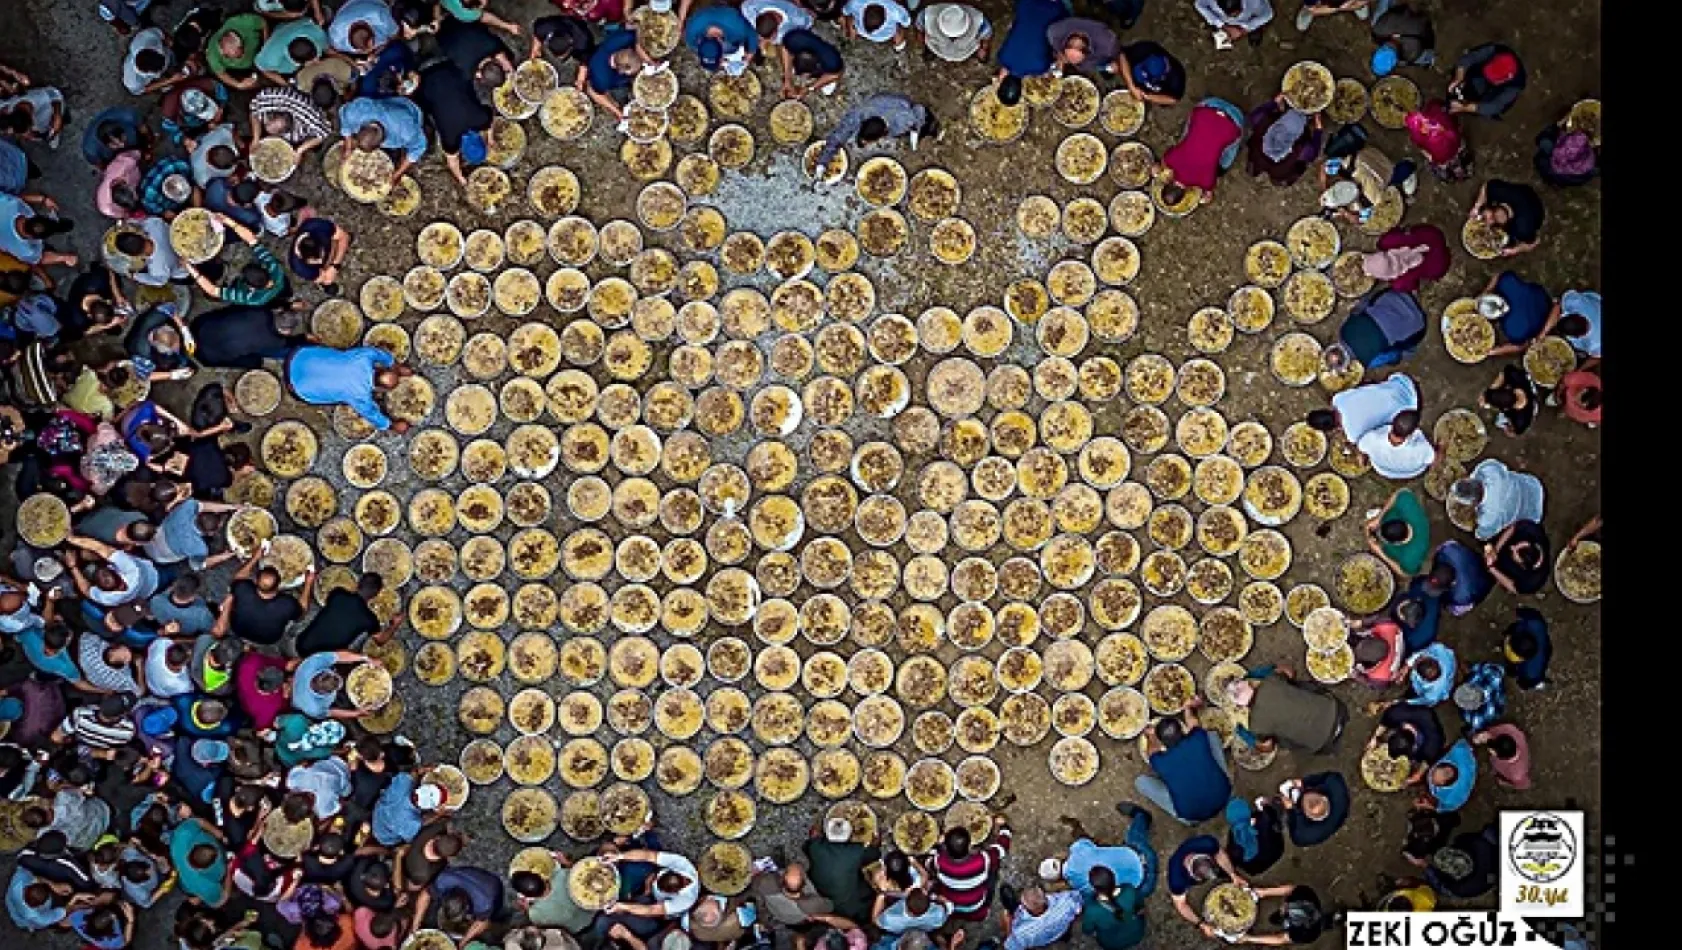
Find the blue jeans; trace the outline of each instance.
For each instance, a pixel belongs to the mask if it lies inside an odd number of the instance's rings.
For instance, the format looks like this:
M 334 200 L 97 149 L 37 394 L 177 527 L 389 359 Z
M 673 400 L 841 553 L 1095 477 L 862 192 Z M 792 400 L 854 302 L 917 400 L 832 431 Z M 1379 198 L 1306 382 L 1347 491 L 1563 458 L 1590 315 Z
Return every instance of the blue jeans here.
M 1142 869 L 1141 878 L 1137 888 L 1141 898 L 1149 897 L 1157 883 L 1159 859 L 1150 839 L 1151 816 L 1147 811 L 1139 810 L 1131 818 L 1124 839 L 1124 844 L 1136 852 L 1141 861 Z
M 1135 780 L 1135 789 L 1144 797 L 1182 824 L 1190 825 L 1195 823 L 1180 816 L 1174 809 L 1170 791 L 1166 783 L 1156 775 L 1140 775 Z M 1222 741 L 1218 735 L 1211 731 L 1205 731 L 1205 736 L 1217 763 L 1230 780 L 1231 776 L 1231 767 L 1226 759 Z

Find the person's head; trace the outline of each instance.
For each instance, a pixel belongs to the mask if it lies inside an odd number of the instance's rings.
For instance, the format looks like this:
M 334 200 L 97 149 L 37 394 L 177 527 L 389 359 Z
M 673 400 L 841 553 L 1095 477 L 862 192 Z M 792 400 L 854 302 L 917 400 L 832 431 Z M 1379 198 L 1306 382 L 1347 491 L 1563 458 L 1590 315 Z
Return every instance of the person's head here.
M 327 259 L 328 245 L 313 233 L 305 232 L 296 241 L 294 247 L 297 256 L 302 260 L 311 264 L 323 264 Z
M 119 693 L 105 696 L 100 700 L 96 713 L 97 718 L 104 724 L 113 724 L 119 721 L 129 712 L 130 704 L 127 695 Z
M 486 88 L 492 90 L 503 85 L 507 79 L 507 74 L 500 62 L 493 58 L 486 58 L 479 66 L 476 72 L 476 80 Z
M 1076 32 L 1069 35 L 1062 49 L 1063 58 L 1070 64 L 1077 65 L 1085 61 L 1090 51 L 1090 41 L 1086 34 Z
M 316 673 L 310 680 L 310 689 L 320 695 L 335 695 L 342 685 L 342 678 L 335 670 L 327 669 Z
M 145 257 L 151 255 L 151 242 L 142 234 L 136 234 L 131 230 L 124 230 L 123 234 L 118 234 L 111 244 L 115 244 L 119 254 L 130 257 Z
M 1155 735 L 1165 748 L 1172 748 L 1185 738 L 1184 724 L 1176 717 L 1170 716 L 1160 720 L 1155 727 Z
M 770 39 L 775 36 L 782 22 L 782 17 L 776 13 L 767 11 L 759 14 L 754 21 L 755 32 L 763 39 Z M 564 52 L 555 55 L 565 56 Z M 569 39 L 568 43 L 569 49 L 571 44 Z
M 1328 433 L 1334 431 L 1339 426 L 1339 416 L 1336 410 L 1325 408 L 1313 410 L 1307 414 L 1306 423 L 1309 427 L 1315 430 Z
M 1486 80 L 1495 85 L 1503 85 L 1513 81 L 1519 73 L 1519 62 L 1516 56 L 1507 52 L 1499 52 L 1492 57 L 1483 65 L 1482 72 L 1483 76 Z
M 1327 818 L 1330 813 L 1331 804 L 1329 798 L 1323 791 L 1315 790 L 1306 790 L 1302 793 L 1298 806 L 1306 818 L 1313 821 L 1321 821 Z
M 1393 617 L 1399 624 L 1411 628 L 1415 627 L 1424 619 L 1425 605 L 1423 599 L 1418 597 L 1407 597 L 1398 601 L 1392 610 Z
M 122 578 L 116 571 L 106 564 L 102 563 L 94 569 L 92 580 L 93 585 L 103 591 L 112 592 L 123 590 L 126 585 Z
M 0 614 L 10 614 L 16 612 L 27 604 L 27 596 L 21 591 L 9 588 L 0 592 Z
M 207 665 L 214 669 L 230 672 L 240 656 L 240 648 L 238 644 L 228 639 L 223 639 L 212 645 L 206 655 Z
M 329 947 L 337 943 L 342 935 L 342 925 L 338 917 L 329 915 L 317 915 L 307 919 L 304 930 L 306 935 L 311 943 L 316 946 Z
M 1581 337 L 1590 331 L 1591 326 L 1587 318 L 1581 314 L 1571 313 L 1563 316 L 1556 322 L 1554 330 L 1557 334 L 1569 338 Z
M 873 4 L 865 9 L 860 19 L 865 32 L 873 33 L 881 29 L 886 21 L 886 10 L 881 4 Z
M 1483 402 L 1491 408 L 1501 411 L 1510 411 L 1518 406 L 1518 390 L 1510 388 L 1501 387 L 1486 389 L 1483 395 Z
M 135 860 L 123 862 L 118 869 L 118 874 L 123 881 L 134 884 L 146 884 L 152 880 L 155 868 L 150 862 L 146 861 Z
M 1107 866 L 1100 864 L 1093 867 L 1088 875 L 1088 882 L 1095 893 L 1103 897 L 1109 897 L 1115 894 L 1117 886 L 1117 882 L 1113 871 Z
M 262 592 L 266 594 L 271 594 L 279 590 L 282 578 L 278 569 L 271 566 L 264 566 L 259 568 L 254 577 L 255 586 Z
M 803 50 L 793 55 L 792 64 L 796 74 L 809 77 L 816 77 L 822 74 L 822 64 L 816 53 L 808 50 Z
M 718 70 L 722 64 L 725 51 L 722 41 L 709 33 L 701 38 L 696 45 L 697 57 L 701 66 L 708 70 Z
M 128 130 L 125 126 L 117 122 L 107 121 L 99 124 L 96 134 L 99 140 L 105 147 L 114 151 L 120 151 L 131 147 Z M 157 72 L 166 67 L 161 52 L 150 49 L 142 52 L 156 54 L 157 67 L 148 72 Z M 137 65 L 142 62 L 137 58 Z
M 1187 188 L 1175 181 L 1168 181 L 1161 186 L 1161 196 L 1164 203 L 1170 206 L 1177 206 L 1183 202 L 1188 194 Z
M 1045 891 L 1039 885 L 1031 885 L 1021 891 L 1020 896 L 1021 905 L 1032 915 L 1037 916 L 1045 913 L 1048 908 L 1048 903 Z
M 73 223 L 66 219 L 59 219 L 38 215 L 21 219 L 18 228 L 22 236 L 35 240 L 44 240 L 71 230 Z
M 289 113 L 279 112 L 271 112 L 263 116 L 261 123 L 264 133 L 271 136 L 284 136 L 290 133 L 294 126 L 293 118 Z
M 516 893 L 525 898 L 535 899 L 543 897 L 548 891 L 548 883 L 539 875 L 531 871 L 523 870 L 515 873 L 510 877 L 510 885 Z
M 144 445 L 150 454 L 159 455 L 168 451 L 173 443 L 174 434 L 172 430 L 167 424 L 160 422 L 148 422 L 141 425 L 136 429 L 135 434 L 137 441 Z
M 243 266 L 240 272 L 241 281 L 254 290 L 263 290 L 268 288 L 273 284 L 273 280 L 267 269 L 254 261 Z
M 37 881 L 25 886 L 23 893 L 24 901 L 29 907 L 39 909 L 47 907 L 52 901 L 53 892 L 46 882 Z
M 17 296 L 23 296 L 30 292 L 31 288 L 32 274 L 27 271 L 8 271 L 0 275 L 0 292 L 8 293 Z M 126 187 L 126 183 L 118 182 L 126 191 L 126 195 L 120 197 L 117 186 L 112 187 L 112 197 L 115 202 L 126 210 L 134 210 L 130 206 L 123 203 L 125 197 L 133 197 L 133 190 Z
M 1434 591 L 1439 593 L 1447 590 L 1453 586 L 1457 579 L 1457 571 L 1454 565 L 1446 560 L 1442 560 L 1433 565 L 1428 577 L 1428 586 Z
M 1508 549 L 1509 555 L 1523 570 L 1531 571 L 1541 567 L 1545 558 L 1545 553 L 1540 545 L 1528 540 L 1521 540 L 1512 544 Z
M 123 923 L 114 909 L 109 906 L 94 907 L 86 918 L 83 926 L 87 935 L 91 937 L 106 938 L 113 937 L 119 934 Z
M 640 60 L 634 49 L 618 50 L 610 56 L 610 64 L 615 72 L 625 75 L 632 75 L 640 70 Z
M 256 687 L 259 693 L 266 695 L 274 695 L 280 693 L 284 687 L 286 680 L 285 671 L 278 667 L 266 667 L 258 672 L 256 679 Z
M 1420 428 L 1421 416 L 1417 410 L 1409 409 L 1399 413 L 1392 419 L 1390 433 L 1393 440 L 1404 441 Z
M 465 839 L 458 833 L 450 832 L 438 836 L 433 841 L 434 850 L 439 857 L 449 859 L 460 853 L 465 844 Z
M 1419 660 L 1415 665 L 1415 672 L 1423 679 L 1428 682 L 1434 682 L 1442 676 L 1442 667 L 1436 659 L 1430 657 L 1426 657 Z
M 385 584 L 382 575 L 374 572 L 364 572 L 358 580 L 356 590 L 358 595 L 365 600 L 370 601 L 376 598 L 383 592 Z
M 879 141 L 888 135 L 888 127 L 886 121 L 879 117 L 873 116 L 862 121 L 856 136 L 857 145 L 864 146 Z
M 306 37 L 301 36 L 291 39 L 287 46 L 287 55 L 295 62 L 302 65 L 312 62 L 319 57 L 321 51 L 317 45 Z
M 999 82 L 996 92 L 996 97 L 1001 104 L 1008 107 L 1016 106 L 1020 101 L 1022 94 L 1022 79 L 1014 75 L 1008 75 Z
M 803 892 L 807 879 L 804 867 L 796 863 L 792 863 L 783 870 L 781 877 L 781 886 L 786 894 L 798 896 Z
M 1444 761 L 1437 764 L 1430 769 L 1429 778 L 1431 784 L 1438 787 L 1444 787 L 1452 785 L 1457 781 L 1459 774 L 1457 766 L 1452 763 Z
M 211 168 L 224 172 L 233 170 L 238 162 L 238 153 L 231 147 L 227 145 L 215 145 L 206 154 L 206 162 Z
M 386 130 L 380 122 L 372 121 L 363 125 L 354 135 L 354 145 L 361 151 L 373 151 L 379 149 L 384 143 L 386 136 Z
M 1385 741 L 1385 746 L 1388 753 L 1392 758 L 1403 758 L 1412 756 L 1416 750 L 1416 736 L 1404 729 L 1399 729 L 1389 733 Z
M 213 866 L 218 856 L 218 848 L 214 845 L 207 842 L 193 846 L 188 852 L 187 859 L 189 866 L 197 870 L 206 870 Z
M 1377 637 L 1363 637 L 1356 642 L 1353 648 L 1354 660 L 1363 668 L 1369 669 L 1377 666 L 1385 661 L 1391 652 L 1384 642 Z
M 838 929 L 830 929 L 824 935 L 821 942 L 823 950 L 846 950 L 849 945 L 846 935 Z
M 358 22 L 351 26 L 347 36 L 350 47 L 358 53 L 367 53 L 373 50 L 375 43 L 375 33 L 371 26 L 364 22 Z
M 1373 54 L 1370 63 L 1371 70 L 1375 76 L 1381 78 L 1389 75 L 1399 63 L 1399 54 L 1396 45 L 1390 42 L 1386 42 L 1378 47 Z
M 391 868 L 382 861 L 374 861 L 366 864 L 360 870 L 360 882 L 364 889 L 375 892 L 381 892 L 390 884 L 391 876 Z
M 1468 477 L 1457 480 L 1450 487 L 1450 497 L 1461 504 L 1475 506 L 1481 504 L 1485 496 L 1485 484 L 1480 480 Z
M 70 629 L 63 622 L 56 622 L 46 626 L 42 633 L 43 644 L 47 653 L 56 653 L 66 648 L 71 640 L 72 635 Z
M 562 60 L 571 57 L 576 47 L 575 38 L 569 31 L 557 30 L 551 34 L 544 44 L 546 50 L 550 55 Z M 766 16 L 762 14 L 759 20 L 763 21 Z M 761 32 L 762 37 L 771 35 Z
M 381 911 L 372 914 L 368 920 L 367 927 L 369 933 L 375 937 L 383 939 L 395 933 L 399 922 L 393 912 Z M 536 948 L 526 948 L 522 943 L 522 950 L 536 950 Z
M 193 716 L 204 726 L 213 727 L 225 721 L 229 713 L 228 705 L 222 699 L 206 698 L 195 703 L 193 707 Z
M 689 877 L 676 871 L 668 869 L 663 871 L 657 875 L 654 882 L 657 890 L 665 894 L 676 894 L 682 891 L 694 883 Z
M 950 829 L 946 832 L 942 841 L 942 850 L 949 856 L 953 858 L 961 858 L 969 855 L 971 844 L 971 837 L 967 829 L 961 826 Z
M 907 911 L 914 917 L 920 917 L 930 909 L 931 901 L 929 895 L 925 889 L 920 887 L 915 887 L 908 891 L 904 899 Z
M 909 857 L 903 852 L 895 850 L 889 853 L 883 858 L 883 866 L 885 874 L 889 880 L 903 887 L 910 887 L 915 879 L 911 872 Z
M 186 573 L 173 580 L 169 592 L 169 600 L 177 606 L 187 606 L 197 599 L 202 589 L 202 581 L 196 573 Z
M 1414 908 L 1411 900 L 1407 895 L 1398 893 L 1388 896 L 1381 911 L 1392 913 L 1401 913 L 1412 912 Z
M 231 800 L 237 811 L 243 813 L 259 808 L 265 799 L 264 787 L 253 784 L 242 784 L 236 788 Z
M 1517 742 L 1511 734 L 1501 734 L 1489 739 L 1488 748 L 1498 757 L 1504 760 L 1511 759 L 1518 755 L 1518 747 Z
M 460 888 L 452 888 L 445 892 L 438 904 L 440 919 L 444 921 L 457 922 L 464 922 L 470 919 L 472 911 L 472 902 L 466 891 Z
M 1244 6 L 1244 0 L 1217 0 L 1218 5 L 1222 12 L 1229 17 L 1237 17 L 1242 13 Z
M 27 105 L 20 103 L 19 105 L 0 113 L 0 132 L 16 136 L 26 135 L 34 125 L 34 119 Z
M 113 868 L 117 866 L 121 858 L 122 848 L 117 839 L 111 838 L 100 843 L 90 851 L 89 856 L 91 862 L 101 868 Z
M 1380 540 L 1385 543 L 1393 545 L 1405 544 L 1413 535 L 1412 527 L 1405 521 L 1400 519 L 1383 520 L 1379 525 L 1377 533 Z

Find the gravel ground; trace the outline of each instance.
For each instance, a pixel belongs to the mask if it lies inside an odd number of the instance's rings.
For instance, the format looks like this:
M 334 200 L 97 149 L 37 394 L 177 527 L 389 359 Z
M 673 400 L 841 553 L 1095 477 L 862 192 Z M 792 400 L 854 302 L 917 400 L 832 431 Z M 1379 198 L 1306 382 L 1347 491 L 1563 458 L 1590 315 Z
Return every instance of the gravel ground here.
M 969 264 L 947 269 L 926 256 L 926 226 L 913 222 L 909 250 L 891 262 L 863 258 L 858 268 L 876 282 L 879 312 L 918 313 L 935 302 L 959 311 L 1000 300 L 1003 285 L 1084 250 L 1023 238 L 1011 224 L 1014 208 L 1027 194 L 1048 194 L 1061 203 L 1085 193 L 1107 202 L 1116 189 L 1107 179 L 1085 189 L 1065 184 L 1052 169 L 1051 151 L 1065 132 L 1041 112 L 1018 144 L 984 148 L 969 133 L 961 104 L 989 75 L 978 63 L 955 67 L 849 45 L 848 84 L 838 99 L 813 98 L 819 132 L 831 127 L 850 98 L 885 89 L 903 90 L 934 106 L 947 131 L 913 156 L 901 145 L 889 151 L 912 171 L 935 164 L 955 171 L 964 186 L 961 214 L 975 225 L 981 247 Z M 1288 225 L 1314 208 L 1313 182 L 1275 190 L 1238 173 L 1223 180 L 1216 202 L 1184 220 L 1162 220 L 1139 242 L 1145 266 L 1129 290 L 1141 305 L 1141 331 L 1126 344 L 1089 347 L 1122 363 L 1144 351 L 1186 360 L 1185 318 L 1200 307 L 1221 304 L 1243 280 L 1243 250 L 1260 237 L 1282 238 Z M 1578 2 L 1497 0 L 1472 10 L 1435 8 L 1441 58 L 1492 37 L 1512 44 L 1525 55 L 1531 85 L 1506 119 L 1471 123 L 1479 173 L 1531 181 L 1531 138 L 1579 98 L 1598 94 L 1598 58 L 1599 6 Z M 1531 734 L 1537 790 L 1519 795 L 1482 783 L 1466 818 L 1481 823 L 1503 806 L 1599 804 L 1599 611 L 1566 604 L 1550 586 L 1539 604 L 1554 625 L 1556 653 L 1548 691 L 1511 698 L 1508 714 Z M 64 89 L 73 115 L 59 153 L 30 150 L 47 174 L 43 185 L 79 224 L 74 243 L 85 256 L 95 254 L 101 225 L 91 203 L 92 175 L 76 153 L 84 124 L 100 107 L 127 99 L 117 80 L 119 41 L 93 16 L 93 4 L 26 0 L 0 37 L 0 58 Z M 1189 64 L 1191 100 L 1214 94 L 1245 106 L 1272 94 L 1284 69 L 1299 58 L 1319 59 L 1340 75 L 1367 78 L 1365 25 L 1341 16 L 1298 35 L 1283 8 L 1261 46 L 1214 53 L 1190 3 L 1156 0 L 1130 36 L 1159 39 Z M 1012 814 L 1018 836 L 1008 875 L 1025 880 L 1039 859 L 1063 843 L 1057 815 L 1076 815 L 1102 837 L 1122 833 L 1110 803 L 1129 797 L 1142 764 L 1135 746 L 1098 738 L 1104 765 L 1094 782 L 1075 790 L 1054 783 L 1044 767 L 1045 745 L 1025 750 L 1002 744 L 992 755 L 1019 801 Z M 793 149 L 773 151 L 765 117 L 778 83 L 765 68 L 766 93 L 750 124 L 760 144 L 755 160 L 705 201 L 723 210 L 733 230 L 818 232 L 853 225 L 864 208 L 847 186 L 815 193 L 801 181 Z M 439 161 L 420 169 L 424 207 L 408 220 L 382 218 L 324 188 L 313 162 L 293 183 L 357 236 L 343 281 L 352 290 L 373 274 L 401 275 L 414 263 L 413 234 L 430 219 L 502 228 L 524 209 L 483 217 L 462 204 Z M 1397 853 L 1406 799 L 1361 790 L 1347 826 L 1330 847 L 1290 853 L 1265 879 L 1313 884 L 1333 900 L 1351 904 L 1376 874 L 1406 870 Z M 1541 476 L 1550 488 L 1546 527 L 1558 542 L 1599 509 L 1599 436 L 1548 412 L 1522 440 L 1496 434 L 1488 453 Z M 1521 272 L 1555 291 L 1600 286 L 1599 186 L 1545 193 L 1549 213 L 1542 247 L 1516 262 Z M 624 175 L 612 129 L 601 118 L 581 143 L 554 143 L 528 120 L 531 147 L 514 173 L 517 183 L 538 166 L 558 161 L 577 171 L 585 188 L 579 213 L 598 221 L 631 216 L 638 184 Z M 1267 339 L 1241 338 L 1220 359 L 1229 385 L 1220 407 L 1231 423 L 1254 417 L 1277 432 L 1324 399 L 1319 389 L 1286 390 L 1268 374 Z M 1281 584 L 1330 583 L 1335 565 L 1362 546 L 1359 513 L 1380 504 L 1391 487 L 1370 475 L 1351 482 L 1353 503 L 1322 539 L 1305 515 L 1284 528 L 1297 557 Z M 427 689 L 406 675 L 398 683 L 409 707 L 401 729 L 429 756 L 451 760 L 468 738 L 453 714 L 462 683 Z M 1461 366 L 1446 357 L 1435 334 L 1407 369 L 1422 385 L 1427 423 L 1450 406 L 1472 406 L 1494 368 Z M 1374 723 L 1360 708 L 1370 695 L 1349 685 L 1338 689 L 1354 712 L 1340 754 L 1318 757 L 1283 755 L 1263 774 L 1240 773 L 1239 791 L 1262 795 L 1290 775 L 1337 768 L 1354 780 L 1360 746 Z M 475 793 L 461 821 L 473 837 L 469 857 L 500 867 L 517 848 L 500 829 L 495 806 L 510 787 L 505 780 Z M 1515 603 L 1500 591 L 1474 615 L 1445 625 L 1445 637 L 1466 661 L 1492 657 Z M 822 811 L 810 794 L 791 807 L 760 807 L 758 825 L 745 841 L 757 854 L 795 841 Z M 1453 235 L 1478 183 L 1445 186 L 1427 177 L 1407 220 L 1434 222 Z M 698 817 L 704 793 L 676 800 L 655 791 L 656 810 L 674 842 L 693 853 L 711 840 Z M 1450 275 L 1420 295 L 1428 313 L 1478 290 L 1499 267 L 1470 259 L 1458 247 Z M 344 491 L 341 511 L 350 511 L 337 460 L 347 445 L 318 413 L 288 403 L 279 415 L 306 419 L 323 439 L 317 470 Z M 1284 623 L 1260 630 L 1249 662 L 1303 661 L 1298 634 Z M 1151 900 L 1154 945 L 1180 947 L 1198 942 L 1160 893 Z M 1160 154 L 1179 135 L 1187 106 L 1152 110 L 1139 138 Z M 428 425 L 441 425 L 442 400 L 458 371 L 425 369 L 441 398 Z M 140 947 L 163 947 L 168 921 L 150 918 L 141 926 Z M 400 463 L 384 487 L 405 498 L 420 486 Z M 740 461 L 750 441 L 736 437 L 715 445 L 715 458 Z M 528 23 L 544 3 L 499 3 L 503 15 Z M 1375 141 L 1396 157 L 1407 149 L 1402 133 L 1375 130 Z M 1159 820 L 1156 838 L 1165 855 L 1185 833 Z M 886 425 L 853 421 L 855 441 L 886 437 Z M 373 440 L 401 463 L 404 439 L 386 433 Z M 515 322 L 488 316 L 468 328 L 506 332 Z M 1428 92 L 1441 90 L 1446 74 L 1413 71 Z M 701 90 L 691 59 L 678 66 L 687 91 Z M 996 23 L 1009 15 L 1000 0 L 983 0 Z M 926 356 L 906 368 L 919 390 Z M 1370 247 L 1370 239 L 1345 233 L 1345 247 Z M 1336 318 L 1308 329 L 1329 340 Z M 565 479 L 549 477 L 559 510 Z M 1099 432 L 1111 431 L 1114 415 L 1099 412 Z M 650 236 L 650 244 L 676 247 L 674 236 Z M 576 523 L 556 517 L 550 527 L 563 534 Z M 443 484 L 454 492 L 465 484 L 457 474 Z M 662 348 L 649 380 L 664 369 Z M 764 273 L 749 283 L 770 291 Z

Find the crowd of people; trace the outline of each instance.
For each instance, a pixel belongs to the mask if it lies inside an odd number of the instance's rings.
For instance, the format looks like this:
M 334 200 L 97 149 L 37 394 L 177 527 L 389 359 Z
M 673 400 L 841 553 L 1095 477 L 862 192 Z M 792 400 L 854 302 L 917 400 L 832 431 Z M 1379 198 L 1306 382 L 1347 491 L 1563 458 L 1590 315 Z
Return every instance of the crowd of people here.
M 1013 839 L 1001 809 L 983 840 L 954 828 L 929 855 L 861 843 L 845 820 L 821 822 L 797 853 L 766 857 L 743 895 L 704 894 L 693 859 L 664 849 L 658 822 L 594 849 L 620 868 L 621 895 L 598 913 L 573 903 L 566 852 L 548 878 L 470 865 L 466 839 L 411 743 L 365 730 L 345 693 L 345 671 L 399 631 L 370 608 L 384 587 L 377 573 L 314 604 L 315 574 L 295 593 L 261 558 L 226 551 L 227 489 L 254 464 L 232 391 L 198 373 L 283 363 L 287 390 L 307 404 L 347 404 L 375 428 L 394 428 L 379 399 L 412 371 L 378 348 L 331 349 L 308 335 L 301 286 L 336 294 L 353 231 L 250 169 L 254 143 L 278 136 L 298 151 L 388 152 L 396 181 L 437 146 L 457 183 L 487 157 L 491 93 L 526 59 L 548 58 L 606 111 L 621 117 L 635 75 L 664 66 L 642 46 L 623 0 L 554 0 L 560 10 L 526 25 L 499 16 L 484 0 L 253 0 L 239 13 L 203 6 L 166 22 L 153 0 L 98 0 L 99 14 L 123 37 L 122 86 L 135 98 L 92 115 L 78 144 L 61 142 L 69 118 L 60 90 L 0 65 L 0 452 L 21 498 L 55 495 L 75 519 L 63 544 L 41 549 L 20 541 L 0 575 L 0 630 L 7 655 L 29 667 L 0 697 L 0 847 L 16 851 L 5 894 L 10 921 L 26 932 L 65 930 L 99 950 L 121 950 L 174 904 L 173 934 L 185 949 L 391 950 L 420 928 L 438 928 L 464 948 L 501 942 L 505 950 L 765 948 L 786 933 L 801 950 L 955 950 L 992 917 L 1005 950 L 1045 947 L 1079 931 L 1109 950 L 1140 945 L 1159 871 L 1185 924 L 1214 935 L 1192 894 L 1220 881 L 1247 885 L 1268 910 L 1241 943 L 1310 944 L 1347 908 L 1277 873 L 1286 852 L 1337 840 L 1356 782 L 1334 771 L 1302 775 L 1263 797 L 1235 794 L 1230 754 L 1192 706 L 1153 725 L 1138 804 L 1119 804 L 1124 833 L 1107 842 L 1068 817 L 1069 845 L 1025 875 L 1005 870 Z M 1450 497 L 1473 513 L 1475 542 L 1433 540 L 1423 498 L 1402 486 L 1367 521 L 1370 546 L 1400 578 L 1393 602 L 1350 626 L 1358 682 L 1399 696 L 1370 706 L 1381 722 L 1368 744 L 1408 760 L 1415 801 L 1401 851 L 1419 872 L 1359 901 L 1370 908 L 1420 910 L 1488 894 L 1500 858 L 1492 826 L 1460 826 L 1460 812 L 1485 771 L 1510 790 L 1530 787 L 1527 736 L 1506 714 L 1506 691 L 1545 689 L 1552 649 L 1545 615 L 1522 605 L 1491 659 L 1457 655 L 1439 635 L 1500 587 L 1523 598 L 1541 590 L 1554 562 L 1540 479 L 1489 458 L 1451 486 Z M 1017 104 L 1026 79 L 1052 72 L 1088 74 L 1164 108 L 1187 97 L 1185 64 L 1156 41 L 1124 42 L 1144 3 L 1116 0 L 1078 17 L 1060 0 L 1018 0 L 1002 31 L 975 5 L 884 0 L 744 0 L 739 7 L 681 2 L 682 44 L 704 71 L 735 75 L 767 59 L 780 63 L 785 97 L 845 94 L 849 46 L 874 42 L 950 63 L 993 61 L 998 101 Z M 1466 51 L 1405 122 L 1415 156 L 1388 158 L 1358 124 L 1333 129 L 1278 98 L 1247 112 L 1213 97 L 1189 105 L 1183 138 L 1161 157 L 1164 204 L 1209 200 L 1242 153 L 1249 173 L 1284 187 L 1318 169 L 1325 216 L 1364 223 L 1391 187 L 1414 196 L 1421 164 L 1444 182 L 1473 174 L 1469 126 L 1507 112 L 1526 89 L 1527 70 L 1514 49 L 1493 43 Z M 1516 356 L 1547 335 L 1565 339 L 1581 361 L 1554 386 L 1539 385 L 1519 362 L 1503 368 L 1481 399 L 1505 437 L 1521 437 L 1546 405 L 1589 427 L 1600 422 L 1600 296 L 1589 289 L 1554 293 L 1509 269 L 1484 286 L 1477 309 L 1498 328 L 1497 356 Z M 1415 292 L 1449 272 L 1448 239 L 1432 224 L 1395 225 L 1363 263 L 1376 285 L 1344 323 L 1327 367 L 1393 368 L 1419 349 L 1429 325 Z M 1352 442 L 1382 477 L 1406 483 L 1431 470 L 1441 451 L 1421 425 L 1421 386 L 1401 372 L 1339 393 L 1307 423 Z M 1238 739 L 1252 750 L 1335 751 L 1349 716 L 1343 700 L 1275 665 L 1231 685 L 1230 701 L 1250 712 Z M 1344 12 L 1370 23 L 1375 77 L 1435 62 L 1431 16 L 1391 0 L 1303 0 L 1295 27 Z M 74 224 L 34 184 L 43 151 L 77 147 L 95 174 L 103 260 L 88 263 L 62 247 Z M 948 108 L 889 93 L 854 102 L 826 147 L 939 136 Z M 1533 184 L 1489 178 L 1468 212 L 1504 234 L 1509 259 L 1539 244 L 1544 196 Z M 1534 170 L 1546 189 L 1580 186 L 1598 173 L 1598 138 L 1564 120 L 1538 134 Z M 1264 41 L 1275 12 L 1271 0 L 1195 0 L 1218 45 Z M 176 252 L 169 222 L 198 207 L 234 237 L 220 254 L 193 264 Z M 1153 809 L 1196 834 L 1153 844 Z M 162 406 L 162 395 L 196 384 L 185 419 Z M 90 363 L 104 335 L 120 342 L 118 358 Z M 208 597 L 210 572 L 231 572 L 226 596 Z M 1565 546 L 1599 537 L 1596 518 Z

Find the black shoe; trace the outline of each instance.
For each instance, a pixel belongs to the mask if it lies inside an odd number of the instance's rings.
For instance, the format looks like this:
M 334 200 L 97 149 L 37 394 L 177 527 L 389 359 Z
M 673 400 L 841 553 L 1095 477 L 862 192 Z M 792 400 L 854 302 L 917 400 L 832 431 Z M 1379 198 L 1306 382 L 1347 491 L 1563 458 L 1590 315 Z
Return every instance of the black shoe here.
M 1142 813 L 1149 817 L 1149 813 L 1136 804 L 1126 801 L 1116 802 L 1114 807 L 1124 818 L 1131 819 L 1136 815 Z
M 253 427 L 252 423 L 241 420 L 239 421 L 234 421 L 231 430 L 234 434 L 241 435 L 246 434 L 252 431 Z
M 1018 892 L 1011 884 L 1000 882 L 998 890 L 998 895 L 1001 906 L 1008 908 L 1014 908 L 1020 906 L 1020 896 Z

